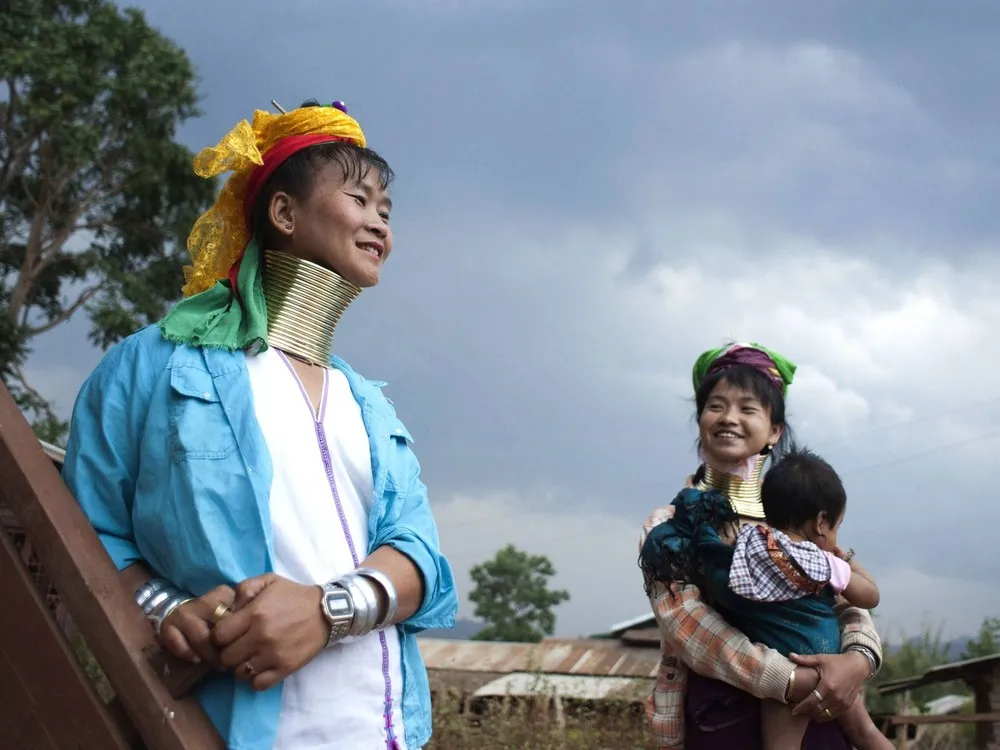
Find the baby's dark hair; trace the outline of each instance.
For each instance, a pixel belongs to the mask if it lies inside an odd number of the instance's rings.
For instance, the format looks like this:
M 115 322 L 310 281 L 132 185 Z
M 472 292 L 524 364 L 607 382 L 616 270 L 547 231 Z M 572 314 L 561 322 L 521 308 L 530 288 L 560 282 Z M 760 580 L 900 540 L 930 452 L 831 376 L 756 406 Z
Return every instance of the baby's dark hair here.
M 254 206 L 252 221 L 253 236 L 261 247 L 270 247 L 275 237 L 268 215 L 268 208 L 275 193 L 284 192 L 299 200 L 308 200 L 315 183 L 316 175 L 322 166 L 333 163 L 340 167 L 347 182 L 362 181 L 373 168 L 377 172 L 381 189 L 387 189 L 394 178 L 394 172 L 384 158 L 372 149 L 361 147 L 348 142 L 336 141 L 314 145 L 296 152 L 279 166 L 268 179 L 261 191 Z M 303 102 L 302 107 L 323 106 L 316 99 Z
M 762 486 L 762 503 L 767 522 L 774 528 L 785 531 L 799 529 L 807 522 L 815 518 L 824 511 L 830 524 L 837 524 L 846 507 L 846 492 L 838 475 L 828 463 L 817 455 L 805 449 L 788 452 L 766 473 Z

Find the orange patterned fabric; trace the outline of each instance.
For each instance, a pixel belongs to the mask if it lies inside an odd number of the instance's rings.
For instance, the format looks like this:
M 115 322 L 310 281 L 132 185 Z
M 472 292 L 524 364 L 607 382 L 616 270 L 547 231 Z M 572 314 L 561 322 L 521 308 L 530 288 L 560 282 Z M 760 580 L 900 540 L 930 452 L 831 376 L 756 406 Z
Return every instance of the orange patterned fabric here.
M 771 559 L 777 566 L 783 575 L 796 587 L 810 594 L 819 594 L 829 582 L 825 581 L 819 582 L 812 580 L 803 573 L 781 546 L 775 536 L 769 528 L 761 526 L 761 530 L 765 532 L 768 553 Z

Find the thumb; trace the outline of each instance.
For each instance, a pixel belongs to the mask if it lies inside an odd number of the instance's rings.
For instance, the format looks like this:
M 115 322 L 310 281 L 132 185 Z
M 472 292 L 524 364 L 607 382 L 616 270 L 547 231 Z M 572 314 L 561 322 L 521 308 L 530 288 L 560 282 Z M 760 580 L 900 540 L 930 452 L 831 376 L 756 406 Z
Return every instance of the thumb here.
M 232 608 L 235 612 L 244 608 L 256 597 L 277 580 L 277 576 L 271 572 L 266 574 L 245 580 L 236 586 L 236 596 Z
M 821 666 L 821 662 L 817 655 L 802 655 L 790 653 L 789 658 L 796 664 L 800 666 L 817 668 Z

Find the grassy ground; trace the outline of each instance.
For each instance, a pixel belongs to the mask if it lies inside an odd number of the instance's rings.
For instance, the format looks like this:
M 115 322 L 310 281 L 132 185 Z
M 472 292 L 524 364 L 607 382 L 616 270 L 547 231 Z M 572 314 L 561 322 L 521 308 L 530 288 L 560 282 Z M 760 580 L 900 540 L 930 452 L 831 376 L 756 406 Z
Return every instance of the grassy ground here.
M 653 747 L 645 720 L 640 712 L 625 705 L 600 712 L 568 706 L 564 712 L 562 726 L 549 706 L 547 711 L 537 704 L 519 703 L 508 705 L 494 704 L 478 712 L 466 711 L 458 694 L 438 696 L 434 703 L 433 738 L 425 750 L 466 750 L 471 747 L 480 750 L 645 750 Z M 971 750 L 974 730 L 971 726 L 942 726 L 928 728 L 918 742 L 910 744 L 911 750 Z M 79 661 L 105 703 L 115 695 L 105 676 L 77 632 L 70 639 Z
M 464 750 L 471 748 L 490 750 L 642 750 L 653 747 L 643 717 L 625 707 L 602 714 L 584 710 L 566 712 L 562 728 L 550 713 L 547 718 L 538 707 L 522 703 L 505 708 L 496 704 L 484 713 L 472 714 L 461 710 L 460 700 L 456 695 L 436 700 L 434 707 L 434 735 L 426 750 Z

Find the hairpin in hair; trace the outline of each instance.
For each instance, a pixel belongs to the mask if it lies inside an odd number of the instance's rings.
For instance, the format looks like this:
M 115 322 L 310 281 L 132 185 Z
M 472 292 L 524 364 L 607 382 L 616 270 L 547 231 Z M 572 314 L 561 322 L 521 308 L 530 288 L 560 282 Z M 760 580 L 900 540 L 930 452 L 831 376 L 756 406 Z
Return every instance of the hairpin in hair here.
M 280 114 L 287 114 L 287 111 L 273 99 L 272 98 L 271 103 L 271 104 L 278 110 Z

